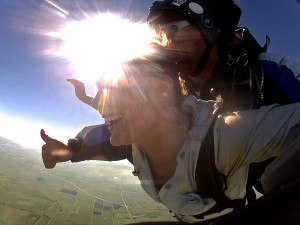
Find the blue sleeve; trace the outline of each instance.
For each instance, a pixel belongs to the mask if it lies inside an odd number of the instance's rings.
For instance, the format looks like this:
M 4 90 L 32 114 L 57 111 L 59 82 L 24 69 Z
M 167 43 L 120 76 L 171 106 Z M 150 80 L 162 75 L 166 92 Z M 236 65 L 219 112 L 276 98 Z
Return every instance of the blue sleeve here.
M 91 159 L 98 156 L 101 156 L 102 160 L 109 161 L 114 161 L 126 159 L 131 160 L 131 145 L 125 146 L 115 146 L 111 145 L 110 140 L 110 133 L 108 130 L 108 126 L 104 124 L 89 126 L 82 129 L 76 136 L 77 139 L 81 139 L 82 143 L 78 152 L 73 152 L 71 162 L 78 162 Z
M 267 53 L 261 53 L 259 56 L 260 61 L 261 61 L 265 76 L 269 77 L 278 87 L 286 96 L 291 102 L 300 102 L 300 63 L 288 57 L 275 54 Z

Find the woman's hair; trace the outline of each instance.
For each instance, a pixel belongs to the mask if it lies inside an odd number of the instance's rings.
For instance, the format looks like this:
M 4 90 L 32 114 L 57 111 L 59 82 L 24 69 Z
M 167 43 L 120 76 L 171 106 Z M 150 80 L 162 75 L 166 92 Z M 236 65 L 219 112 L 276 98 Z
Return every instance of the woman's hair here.
M 175 98 L 175 103 L 179 106 L 181 102 L 183 97 L 189 94 L 188 88 L 186 88 L 184 80 L 180 79 L 176 70 L 174 61 L 171 59 L 170 50 L 158 43 L 152 43 L 151 46 L 153 50 L 152 54 L 147 54 L 142 57 L 134 59 L 126 63 L 124 69 L 125 73 L 131 74 L 131 75 L 136 73 L 133 71 L 137 71 L 137 76 L 140 76 L 140 73 L 142 70 L 143 76 L 153 76 L 157 77 L 163 75 L 167 75 L 171 77 L 173 81 L 173 85 Z

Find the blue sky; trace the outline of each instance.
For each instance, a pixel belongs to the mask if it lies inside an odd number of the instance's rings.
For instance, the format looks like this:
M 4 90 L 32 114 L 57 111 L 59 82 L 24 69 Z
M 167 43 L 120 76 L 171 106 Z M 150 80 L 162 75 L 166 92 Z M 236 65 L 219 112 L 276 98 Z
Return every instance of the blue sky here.
M 66 69 L 65 62 L 57 58 L 51 58 L 42 54 L 42 49 L 47 47 L 47 41 L 37 34 L 37 29 L 54 29 L 58 25 L 59 17 L 49 5 L 43 0 L 1 0 L 0 5 L 0 79 L 0 136 L 4 136 L 29 147 L 39 148 L 42 144 L 39 135 L 39 129 L 44 128 L 51 135 L 65 140 L 74 136 L 85 126 L 103 122 L 97 112 L 82 103 L 75 97 L 73 87 L 64 80 L 73 76 Z M 248 27 L 261 45 L 264 44 L 265 36 L 269 34 L 271 41 L 269 51 L 289 56 L 300 61 L 300 5 L 298 0 L 281 1 L 277 0 L 254 1 L 242 0 L 235 0 L 243 11 L 239 25 Z M 99 10 L 103 12 L 110 11 L 141 20 L 145 18 L 153 0 L 84 0 L 63 0 L 55 2 L 61 5 L 76 17 L 81 14 L 78 10 L 78 5 L 86 12 Z

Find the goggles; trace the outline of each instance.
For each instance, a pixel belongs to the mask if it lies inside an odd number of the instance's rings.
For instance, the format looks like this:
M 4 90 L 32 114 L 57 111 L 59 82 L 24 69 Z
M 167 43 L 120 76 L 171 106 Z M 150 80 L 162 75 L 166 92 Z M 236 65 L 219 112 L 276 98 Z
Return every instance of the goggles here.
M 161 30 L 161 31 L 165 32 L 166 35 L 168 39 L 173 39 L 178 32 L 183 29 L 189 25 L 190 25 L 190 22 L 186 20 L 181 20 L 183 21 L 180 21 L 176 23 L 162 27 Z

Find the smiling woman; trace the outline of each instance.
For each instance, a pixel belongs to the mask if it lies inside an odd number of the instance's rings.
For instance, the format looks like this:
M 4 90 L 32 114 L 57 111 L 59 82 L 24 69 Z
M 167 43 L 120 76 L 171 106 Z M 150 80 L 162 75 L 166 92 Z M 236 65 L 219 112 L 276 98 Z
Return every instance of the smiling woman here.
M 160 130 L 162 121 L 166 124 L 180 126 L 177 121 L 182 121 L 184 117 L 179 106 L 181 91 L 178 77 L 170 62 L 162 57 L 150 56 L 143 59 L 135 59 L 123 64 L 125 73 L 117 82 L 114 86 L 105 89 L 106 93 L 103 99 L 101 113 L 107 124 L 111 135 L 111 143 L 116 146 L 143 142 L 147 142 L 151 145 L 156 142 L 164 132 Z M 161 56 L 162 50 L 155 54 Z
M 29 147 L 41 148 L 43 144 L 39 137 L 39 130 L 42 126 L 48 133 L 63 141 L 73 137 L 75 133 L 62 129 L 61 124 L 73 126 L 77 133 L 81 127 L 100 122 L 88 114 L 88 109 L 77 103 L 70 86 L 64 80 L 71 76 L 83 81 L 92 80 L 88 75 L 105 75 L 106 61 L 109 58 L 113 60 L 123 52 L 132 53 L 133 49 L 125 40 L 127 35 L 132 35 L 136 47 L 139 40 L 147 42 L 138 38 L 140 34 L 123 28 L 124 24 L 120 22 L 108 26 L 109 19 L 103 19 L 104 23 L 94 23 L 96 29 L 85 29 L 80 25 L 79 18 L 90 17 L 92 22 L 91 12 L 116 12 L 120 15 L 131 14 L 145 18 L 154 0 L 109 1 L 105 0 L 66 1 L 56 0 L 30 0 L 26 1 L 0 1 L 1 35 L 0 110 L 8 113 L 0 115 L 0 135 L 12 139 Z M 166 205 L 185 220 L 209 208 L 215 202 L 197 194 L 193 170 L 197 163 L 197 154 L 210 122 L 210 117 L 203 112 L 211 112 L 208 103 L 198 102 L 190 96 L 186 99 L 181 109 L 188 110 L 191 127 L 179 155 L 173 154 L 173 148 L 167 149 L 170 155 L 163 151 L 157 151 L 157 155 L 152 156 L 147 146 L 142 146 L 143 137 L 153 137 L 152 132 L 161 128 L 150 128 L 151 123 L 160 120 L 168 124 L 173 120 L 173 111 L 163 109 L 170 107 L 169 102 L 164 98 L 174 98 L 170 93 L 164 91 L 169 78 L 162 76 L 156 78 L 144 77 L 154 87 L 159 84 L 153 80 L 161 81 L 164 87 L 156 93 L 152 93 L 147 84 L 137 78 L 129 80 L 133 88 L 117 91 L 116 87 L 110 92 L 122 101 L 122 93 L 129 108 L 118 110 L 115 116 L 107 116 L 108 123 L 115 127 L 111 129 L 115 144 L 128 143 L 133 136 L 137 142 L 132 144 L 135 170 L 134 174 L 138 175 L 144 188 L 153 199 Z M 226 125 L 216 126 L 215 138 L 218 142 L 216 149 L 217 166 L 230 178 L 229 194 L 233 189 L 239 194 L 245 192 L 244 185 L 245 171 L 250 161 L 258 161 L 271 155 L 284 155 L 265 151 L 272 143 L 272 148 L 281 141 L 276 138 L 266 138 L 279 129 L 278 136 L 283 133 L 279 128 L 279 122 L 286 118 L 285 113 L 268 120 L 259 120 L 262 111 L 256 111 L 258 120 L 251 119 L 247 116 L 241 117 L 253 125 L 253 137 L 261 137 L 262 144 L 256 139 L 251 141 L 248 136 L 241 136 L 246 129 L 241 128 L 231 140 L 222 129 Z M 260 43 L 264 44 L 266 34 L 271 37 L 271 45 L 269 51 L 291 56 L 299 60 L 299 41 L 300 5 L 297 0 L 283 2 L 279 0 L 255 1 L 235 0 L 243 6 L 243 13 L 240 25 L 248 27 Z M 179 143 L 179 137 L 171 136 L 178 130 L 175 126 L 169 130 L 165 126 L 166 134 L 153 139 L 158 146 L 148 146 L 154 151 L 159 150 L 170 142 Z M 68 177 L 81 176 L 86 179 L 81 163 L 73 163 L 73 170 Z M 59 56 L 44 60 L 41 50 L 53 43 L 52 53 Z M 53 42 L 49 42 L 47 36 L 38 37 L 39 31 L 52 31 Z M 94 170 L 103 177 L 110 175 L 96 163 Z M 174 171 L 174 160 L 177 164 L 174 175 L 160 188 L 163 182 L 159 183 L 162 178 L 167 177 Z M 229 146 L 225 143 L 235 143 L 239 137 L 245 149 Z M 226 124 L 234 130 L 236 117 L 231 117 Z M 51 152 L 51 148 L 56 148 L 52 141 L 44 137 L 48 146 L 46 150 Z M 122 122 L 131 122 L 132 126 L 120 131 Z M 256 145 L 260 148 L 256 158 L 251 157 L 257 153 L 250 147 Z M 38 124 L 38 120 L 50 122 L 52 127 Z M 103 191 L 99 185 L 91 181 L 95 191 Z M 153 113 L 145 111 L 162 107 L 153 118 Z M 76 55 L 71 51 L 78 51 L 81 44 L 85 47 L 81 53 Z M 69 62 L 73 71 L 65 70 L 65 61 Z M 76 26 L 82 30 L 77 33 L 69 32 Z M 109 71 L 118 74 L 114 66 L 108 66 Z M 144 198 L 130 193 L 132 200 Z M 278 107 L 273 109 L 267 108 L 267 114 L 272 114 Z M 52 3 L 55 8 L 45 7 L 45 2 Z M 224 148 L 228 150 L 228 155 L 220 155 Z M 289 122 L 281 123 L 283 129 L 288 127 Z M 96 154 L 103 155 L 103 150 L 99 147 Z M 88 215 L 83 214 L 86 220 L 81 223 L 89 223 Z M 70 11 L 70 17 L 60 17 Z M 238 149 L 237 155 L 232 153 L 231 149 Z M 60 160 L 56 157 L 52 158 L 56 164 Z M 8 169 L 14 170 L 13 164 L 8 165 Z M 67 25 L 60 30 L 56 29 L 63 24 Z M 153 160 L 162 154 L 162 160 Z M 48 174 L 60 172 L 48 170 Z M 122 216 L 113 213 L 115 219 Z M 173 1 L 178 3 L 187 2 L 183 0 Z M 27 175 L 32 175 L 34 171 L 28 171 Z M 147 104 L 152 95 L 154 100 Z M 85 50 L 95 51 L 95 54 L 87 52 Z M 113 6 L 108 10 L 105 5 Z M 286 111 L 292 111 L 287 105 Z M 8 192 L 4 192 L 2 196 L 7 196 Z M 279 210 L 284 205 L 277 205 Z M 77 21 L 69 22 L 76 17 Z M 57 44 L 68 44 L 65 47 Z M 297 110 L 294 117 L 300 114 Z M 125 42 L 120 48 L 118 44 Z M 230 199 L 237 196 L 229 195 Z M 109 153 L 116 152 L 114 148 Z M 166 104 L 158 102 L 164 100 Z M 202 12 L 197 9 L 193 12 Z M 142 30 L 138 23 L 137 28 Z M 140 102 L 138 107 L 135 101 Z M 234 161 L 241 164 L 230 163 Z M 282 147 L 286 144 L 283 140 Z M 26 164 L 31 165 L 29 160 Z M 82 19 L 82 24 L 86 24 Z M 106 109 L 105 105 L 100 105 Z M 256 126 L 261 121 L 260 126 Z

